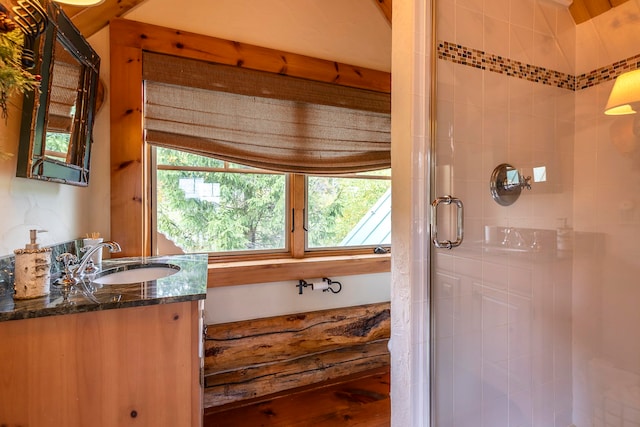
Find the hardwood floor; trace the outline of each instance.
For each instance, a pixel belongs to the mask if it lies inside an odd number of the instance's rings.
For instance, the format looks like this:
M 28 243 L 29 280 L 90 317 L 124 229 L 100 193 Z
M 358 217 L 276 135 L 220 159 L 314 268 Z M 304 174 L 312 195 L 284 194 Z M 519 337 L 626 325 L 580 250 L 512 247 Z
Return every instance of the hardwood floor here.
M 205 411 L 203 427 L 324 427 L 347 426 L 370 427 L 388 427 L 390 423 L 390 401 L 389 397 L 390 377 L 388 368 L 371 371 L 370 375 L 344 379 L 339 382 L 334 382 L 299 390 L 293 393 L 284 393 L 264 399 L 217 408 L 210 408 Z

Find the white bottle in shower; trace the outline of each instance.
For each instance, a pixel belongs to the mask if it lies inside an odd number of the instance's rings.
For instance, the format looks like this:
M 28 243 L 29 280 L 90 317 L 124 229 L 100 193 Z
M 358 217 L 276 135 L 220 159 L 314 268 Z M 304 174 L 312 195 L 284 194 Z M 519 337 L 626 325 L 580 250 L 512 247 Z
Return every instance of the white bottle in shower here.
M 567 218 L 558 218 L 559 226 L 556 231 L 557 249 L 559 251 L 565 252 L 569 252 L 573 250 L 573 229 L 567 226 Z

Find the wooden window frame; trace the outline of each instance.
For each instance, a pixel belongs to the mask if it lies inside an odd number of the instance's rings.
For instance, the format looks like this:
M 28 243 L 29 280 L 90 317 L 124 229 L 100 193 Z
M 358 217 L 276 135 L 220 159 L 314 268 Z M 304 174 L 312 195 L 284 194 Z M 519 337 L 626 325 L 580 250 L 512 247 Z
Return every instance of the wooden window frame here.
M 120 243 L 123 249 L 121 256 L 152 256 L 151 237 L 152 225 L 150 147 L 144 142 L 143 127 L 143 96 L 142 59 L 143 51 L 147 51 L 218 63 L 388 93 L 391 88 L 391 77 L 389 73 L 256 46 L 123 19 L 114 19 L 110 24 L 110 59 L 111 63 L 110 98 L 111 142 L 110 146 L 111 168 L 111 237 Z M 305 257 L 304 239 L 290 242 L 292 257 L 242 261 L 216 262 L 210 259 L 208 287 L 297 279 L 330 274 L 334 276 L 390 271 L 390 255 L 354 254 L 350 250 L 319 252 L 312 257 Z M 304 175 L 293 175 L 290 205 L 294 209 L 294 220 L 299 224 L 303 224 L 304 185 L 295 184 L 297 180 L 304 180 Z
M 315 248 L 311 249 L 307 247 L 307 232 L 304 224 L 308 225 L 308 218 L 304 218 L 305 212 L 309 212 L 307 189 L 307 176 L 302 174 L 288 173 L 255 168 L 229 168 L 229 162 L 224 161 L 224 167 L 174 166 L 154 163 L 152 167 L 155 171 L 160 170 L 210 172 L 233 173 L 266 174 L 275 174 L 287 176 L 286 201 L 287 199 L 285 230 L 290 230 L 288 244 L 283 248 L 271 250 L 249 250 L 230 252 L 210 253 L 209 259 L 213 262 L 249 261 L 259 259 L 275 259 L 285 257 L 299 258 L 312 257 L 325 257 L 333 255 L 351 255 L 370 254 L 376 245 L 389 248 L 389 244 L 371 245 L 356 247 L 337 247 Z M 322 177 L 347 178 L 379 180 L 390 180 L 389 176 L 366 175 L 359 173 L 331 175 L 322 175 Z M 291 218 L 302 211 L 302 221 L 298 215 L 292 223 Z M 152 234 L 158 226 L 153 226 Z M 294 215 L 289 214 L 293 208 Z

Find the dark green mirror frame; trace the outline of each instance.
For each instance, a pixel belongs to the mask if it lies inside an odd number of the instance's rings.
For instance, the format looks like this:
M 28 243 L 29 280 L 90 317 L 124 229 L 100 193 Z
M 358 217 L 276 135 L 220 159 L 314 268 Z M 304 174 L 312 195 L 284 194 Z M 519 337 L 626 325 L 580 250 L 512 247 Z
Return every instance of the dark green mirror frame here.
M 100 58 L 57 4 L 47 0 L 45 4 L 49 21 L 46 31 L 36 41 L 37 63 L 32 73 L 42 75 L 40 92 L 27 92 L 24 97 L 16 176 L 81 186 L 87 186 L 89 182 L 90 155 L 99 79 Z

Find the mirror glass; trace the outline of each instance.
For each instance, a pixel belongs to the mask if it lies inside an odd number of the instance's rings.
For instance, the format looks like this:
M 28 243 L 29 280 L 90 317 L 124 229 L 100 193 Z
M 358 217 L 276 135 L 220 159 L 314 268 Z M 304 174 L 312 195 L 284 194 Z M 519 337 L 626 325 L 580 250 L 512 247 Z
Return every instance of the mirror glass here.
M 27 93 L 24 100 L 20 148 L 18 154 L 17 176 L 84 186 L 88 185 L 89 179 L 90 152 L 97 95 L 100 58 L 90 46 L 56 3 L 51 2 L 47 4 L 48 28 L 37 40 L 37 64 L 34 73 L 42 76 L 40 93 Z
M 57 39 L 54 47 L 55 59 L 53 63 L 48 104 L 48 113 L 46 125 L 45 144 L 45 156 L 65 162 L 70 162 L 69 156 L 75 117 L 78 93 L 78 89 L 82 83 L 80 79 L 82 72 L 82 66 Z

